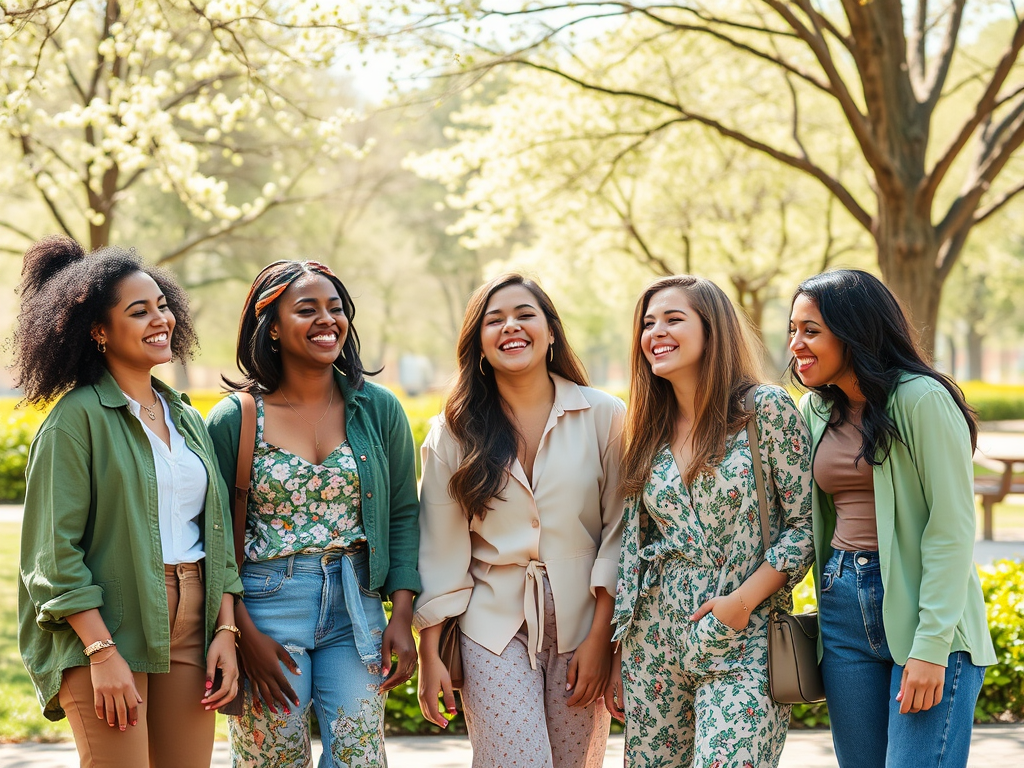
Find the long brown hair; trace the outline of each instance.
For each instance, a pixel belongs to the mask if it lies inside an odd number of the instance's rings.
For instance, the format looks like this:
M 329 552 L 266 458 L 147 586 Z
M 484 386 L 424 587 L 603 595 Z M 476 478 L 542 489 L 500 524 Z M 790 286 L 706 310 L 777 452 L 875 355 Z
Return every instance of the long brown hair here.
M 444 414 L 447 427 L 462 449 L 463 459 L 449 481 L 449 493 L 462 507 L 470 520 L 475 516 L 483 518 L 490 509 L 489 501 L 502 493 L 507 482 L 507 474 L 516 458 L 522 437 L 513 422 L 498 389 L 493 371 L 488 363 L 482 359 L 481 329 L 488 302 L 497 291 L 510 286 L 521 285 L 534 295 L 553 335 L 552 358 L 547 364 L 547 370 L 585 387 L 588 382 L 584 367 L 568 343 L 560 318 L 550 298 L 537 283 L 517 273 L 507 273 L 477 288 L 469 299 L 457 345 L 457 379 L 445 403 Z
M 726 438 L 740 429 L 750 416 L 741 400 L 748 389 L 766 379 L 748 331 L 725 293 L 711 281 L 690 275 L 679 275 L 656 280 L 645 289 L 636 304 L 631 352 L 631 379 L 629 400 L 624 428 L 624 450 L 621 465 L 620 489 L 626 497 L 640 494 L 649 478 L 654 457 L 663 445 L 671 441 L 679 410 L 672 386 L 667 380 L 654 375 L 642 349 L 643 320 L 653 295 L 668 288 L 679 288 L 686 294 L 691 307 L 700 317 L 705 336 L 705 344 L 696 394 L 692 434 L 693 458 L 684 471 L 684 480 L 688 483 L 720 461 L 724 454 Z

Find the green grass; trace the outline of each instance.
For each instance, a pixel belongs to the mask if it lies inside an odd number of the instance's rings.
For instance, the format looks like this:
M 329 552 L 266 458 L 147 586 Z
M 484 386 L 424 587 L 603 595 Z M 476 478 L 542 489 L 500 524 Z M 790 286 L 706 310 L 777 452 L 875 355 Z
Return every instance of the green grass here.
M 67 720 L 56 723 L 48 721 L 42 716 L 33 688 L 18 651 L 17 638 L 17 583 L 19 557 L 20 525 L 16 523 L 0 523 L 0 741 L 22 741 L 28 739 L 50 741 L 71 738 Z

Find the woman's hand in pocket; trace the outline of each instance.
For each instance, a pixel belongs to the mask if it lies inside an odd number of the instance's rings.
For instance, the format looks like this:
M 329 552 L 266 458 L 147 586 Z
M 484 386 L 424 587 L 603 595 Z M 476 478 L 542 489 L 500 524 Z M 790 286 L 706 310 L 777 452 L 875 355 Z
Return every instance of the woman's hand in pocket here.
M 691 616 L 691 621 L 696 622 L 710 612 L 721 622 L 732 629 L 740 631 L 748 627 L 750 613 L 744 601 L 736 591 L 725 596 L 717 596 L 710 599 L 700 606 L 696 612 Z

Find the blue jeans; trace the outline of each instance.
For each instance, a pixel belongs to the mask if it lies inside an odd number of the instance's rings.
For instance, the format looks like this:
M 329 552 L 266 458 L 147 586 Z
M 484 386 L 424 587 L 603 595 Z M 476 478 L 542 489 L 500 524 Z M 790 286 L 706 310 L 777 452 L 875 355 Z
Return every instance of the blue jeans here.
M 986 668 L 973 665 L 967 652 L 954 652 L 949 656 L 941 702 L 927 711 L 900 714 L 897 699 L 904 667 L 895 663 L 888 648 L 882 620 L 883 589 L 877 552 L 835 552 L 823 569 L 819 617 L 824 650 L 821 666 L 836 755 L 842 768 L 965 768 L 968 759 L 974 711 Z
M 244 603 L 257 628 L 286 647 L 302 672 L 300 676 L 285 672 L 301 703 L 287 715 L 279 707 L 276 715 L 264 705 L 262 717 L 253 712 L 251 691 L 247 691 L 243 715 L 229 719 L 233 766 L 305 767 L 311 765 L 308 713 L 311 704 L 318 720 L 323 747 L 320 768 L 375 768 L 386 766 L 383 739 L 385 697 L 378 691 L 381 683 L 381 640 L 387 622 L 379 594 L 368 591 L 368 554 L 363 550 L 300 555 L 259 562 L 245 562 L 241 575 L 245 591 Z

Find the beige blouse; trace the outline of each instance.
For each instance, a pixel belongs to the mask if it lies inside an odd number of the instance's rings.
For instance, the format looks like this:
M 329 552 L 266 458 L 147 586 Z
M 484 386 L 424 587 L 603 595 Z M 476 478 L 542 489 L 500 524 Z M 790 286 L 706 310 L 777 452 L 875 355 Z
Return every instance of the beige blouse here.
M 597 587 L 614 596 L 621 539 L 622 499 L 617 490 L 622 422 L 625 408 L 621 400 L 600 391 L 578 385 L 552 374 L 556 395 L 535 459 L 532 488 L 518 459 L 514 462 L 502 499 L 494 498 L 487 516 L 468 522 L 462 508 L 448 494 L 448 481 L 461 460 L 461 450 L 440 416 L 422 446 L 423 474 L 421 490 L 419 567 L 423 589 L 416 602 L 414 626 L 418 629 L 435 625 L 452 616 L 460 616 L 460 628 L 469 638 L 499 655 L 526 621 L 532 659 L 543 641 L 544 608 L 540 569 L 546 569 L 554 601 L 559 654 L 573 650 L 587 637 L 593 620 Z

